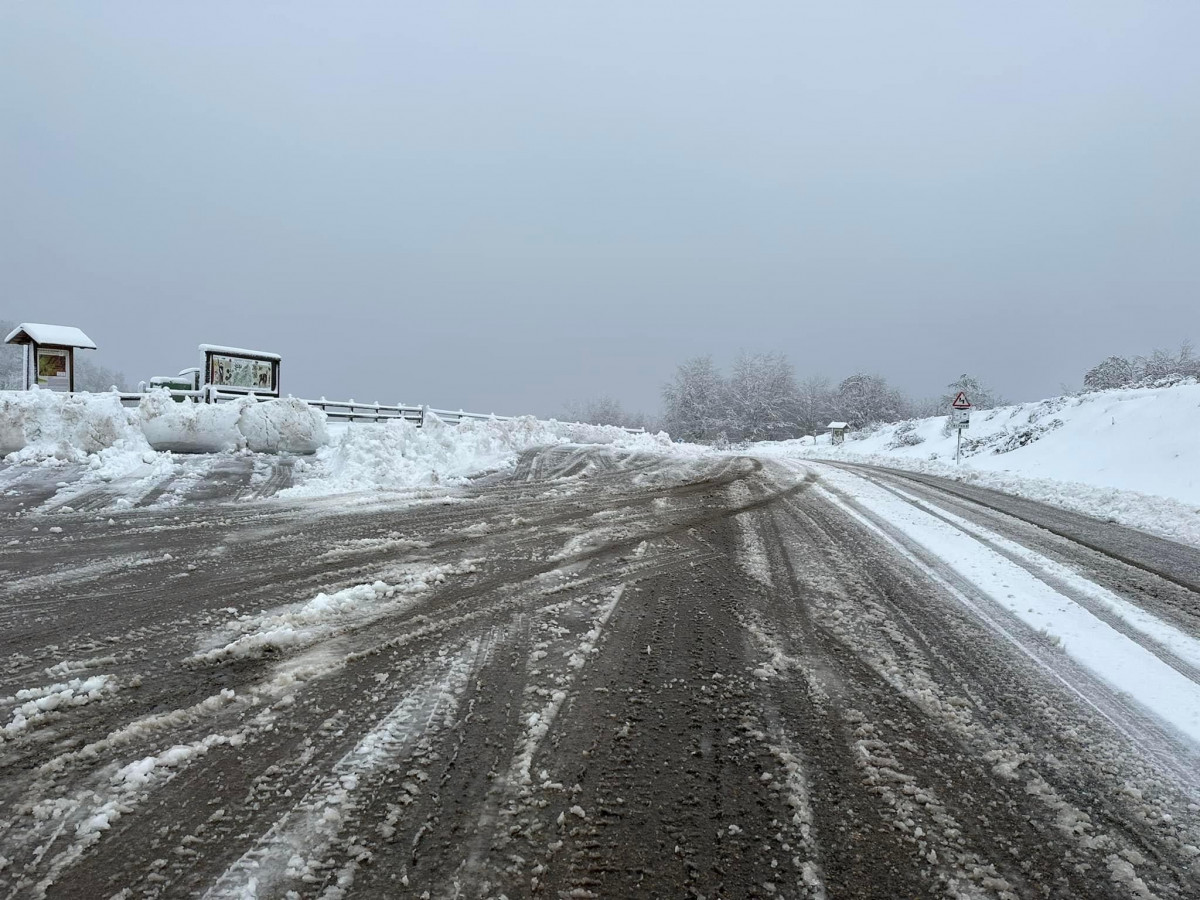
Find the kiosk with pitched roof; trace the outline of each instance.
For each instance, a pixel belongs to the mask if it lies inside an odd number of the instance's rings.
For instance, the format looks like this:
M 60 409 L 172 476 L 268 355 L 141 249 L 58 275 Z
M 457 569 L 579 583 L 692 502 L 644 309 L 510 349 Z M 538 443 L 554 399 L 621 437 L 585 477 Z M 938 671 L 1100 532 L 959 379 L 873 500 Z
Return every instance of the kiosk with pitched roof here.
M 77 327 L 34 323 L 22 323 L 5 338 L 6 343 L 24 346 L 23 389 L 28 391 L 35 383 L 39 388 L 64 392 L 74 392 L 75 376 L 74 353 L 76 349 L 97 349 L 93 341 Z

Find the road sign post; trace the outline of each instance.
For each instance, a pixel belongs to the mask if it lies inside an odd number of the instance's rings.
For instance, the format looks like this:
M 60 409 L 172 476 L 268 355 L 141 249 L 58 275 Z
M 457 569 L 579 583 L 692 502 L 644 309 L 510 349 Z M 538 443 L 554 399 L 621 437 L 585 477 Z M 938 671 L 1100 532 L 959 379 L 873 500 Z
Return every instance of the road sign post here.
M 952 421 L 957 430 L 956 457 L 956 466 L 961 461 L 961 442 L 963 429 L 969 427 L 969 420 L 971 405 L 964 391 L 959 391 L 952 403 Z

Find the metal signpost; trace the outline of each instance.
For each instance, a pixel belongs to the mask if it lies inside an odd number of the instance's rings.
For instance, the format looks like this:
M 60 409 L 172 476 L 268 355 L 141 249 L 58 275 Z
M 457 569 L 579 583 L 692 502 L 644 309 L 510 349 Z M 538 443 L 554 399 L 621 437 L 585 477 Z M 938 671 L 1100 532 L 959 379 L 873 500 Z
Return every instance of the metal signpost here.
M 961 452 L 961 438 L 963 429 L 968 428 L 971 405 L 964 392 L 960 390 L 952 403 L 952 421 L 957 429 L 956 464 L 960 462 Z

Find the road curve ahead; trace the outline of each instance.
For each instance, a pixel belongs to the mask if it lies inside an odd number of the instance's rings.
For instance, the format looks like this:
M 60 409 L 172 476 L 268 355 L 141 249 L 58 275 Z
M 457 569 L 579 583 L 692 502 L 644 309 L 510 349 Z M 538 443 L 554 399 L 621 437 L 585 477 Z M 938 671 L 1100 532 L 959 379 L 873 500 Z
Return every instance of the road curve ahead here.
M 962 493 L 880 472 L 713 456 L 691 461 L 564 446 L 526 455 L 515 469 L 451 494 L 293 502 L 245 497 L 249 474 L 234 471 L 143 496 L 121 511 L 105 496 L 80 509 L 47 504 L 53 488 L 7 469 L 0 478 L 0 898 L 909 897 L 1200 897 L 1200 718 L 1199 599 L 1182 569 L 1155 573 L 1170 561 L 1122 558 Z

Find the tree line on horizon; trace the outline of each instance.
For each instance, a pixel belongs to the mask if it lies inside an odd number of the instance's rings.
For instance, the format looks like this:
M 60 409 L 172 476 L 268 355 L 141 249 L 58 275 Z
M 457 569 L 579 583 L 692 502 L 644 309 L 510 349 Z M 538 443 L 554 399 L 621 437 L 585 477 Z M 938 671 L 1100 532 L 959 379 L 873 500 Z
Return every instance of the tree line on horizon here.
M 663 387 L 663 428 L 676 438 L 703 442 L 783 440 L 819 434 L 832 421 L 844 421 L 857 430 L 883 423 L 944 414 L 958 391 L 965 391 L 976 408 L 990 408 L 1004 402 L 975 376 L 964 374 L 948 384 L 944 395 L 915 400 L 878 373 L 857 372 L 837 382 L 821 374 L 798 378 L 785 353 L 741 353 L 736 357 L 727 376 L 718 369 L 711 356 L 694 357 L 678 365 L 674 378 Z
M 1157 348 L 1148 356 L 1109 356 L 1092 368 L 1084 375 L 1084 390 L 1099 390 L 1124 388 L 1183 378 L 1200 378 L 1200 360 L 1190 339 L 1184 339 L 1176 352 Z
M 945 395 L 916 401 L 878 374 L 859 372 L 836 382 L 820 374 L 799 379 L 785 353 L 740 353 L 736 357 L 727 375 L 720 370 L 711 356 L 696 356 L 679 364 L 671 381 L 662 388 L 663 407 L 660 420 L 625 412 L 618 401 L 606 396 L 567 405 L 558 418 L 563 420 L 664 430 L 676 438 L 701 442 L 782 440 L 817 434 L 833 420 L 847 421 L 854 428 L 944 413 L 958 390 L 966 391 L 977 408 L 989 408 L 1003 402 L 976 377 L 965 374 L 948 385 Z
M 1007 402 L 973 375 L 963 373 L 938 396 L 917 399 L 890 385 L 882 374 L 857 372 L 837 382 L 821 374 L 798 378 L 786 354 L 779 352 L 757 353 L 740 352 L 726 375 L 709 355 L 693 357 L 679 364 L 673 377 L 662 389 L 663 408 L 660 419 L 627 414 L 615 398 L 601 397 L 569 405 L 560 418 L 565 420 L 665 430 L 677 439 L 702 442 L 784 440 L 820 433 L 832 421 L 845 421 L 855 430 L 906 420 L 946 415 L 957 392 L 964 391 L 975 409 L 989 409 Z M 1200 358 L 1186 339 L 1175 352 L 1156 348 L 1149 356 L 1110 356 L 1088 370 L 1083 377 L 1083 391 L 1136 387 L 1200 376 Z

